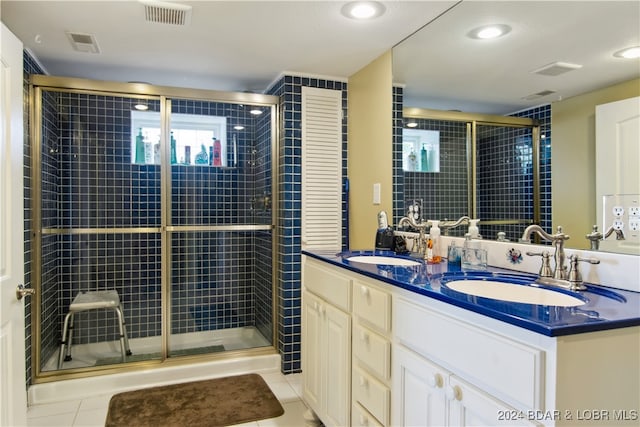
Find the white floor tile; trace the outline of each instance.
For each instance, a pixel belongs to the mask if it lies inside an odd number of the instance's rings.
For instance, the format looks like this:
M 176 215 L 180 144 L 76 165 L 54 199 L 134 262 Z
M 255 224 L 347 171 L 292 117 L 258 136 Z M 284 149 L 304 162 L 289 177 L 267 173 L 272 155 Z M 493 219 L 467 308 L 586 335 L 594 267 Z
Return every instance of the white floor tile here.
M 112 395 L 108 394 L 109 395 L 103 395 L 85 399 L 81 401 L 79 409 L 80 412 L 89 410 L 100 409 L 107 409 Z
M 76 414 L 77 413 L 67 413 L 63 414 L 60 414 L 41 417 L 33 418 L 28 418 L 27 422 L 28 427 L 72 427 Z
M 302 375 L 301 373 L 298 373 L 294 374 L 290 374 L 285 376 L 285 378 L 289 383 L 299 397 L 300 398 L 302 398 Z
M 305 425 L 304 414 L 307 409 L 303 402 L 300 400 L 291 402 L 281 404 L 286 412 L 280 417 L 263 420 L 258 420 L 258 427 L 300 427 Z
M 67 414 L 71 413 L 75 416 L 79 408 L 81 401 L 79 400 L 72 400 L 70 401 L 65 401 L 56 403 L 37 405 L 28 408 L 27 414 L 27 418 L 37 418 L 63 414 Z
M 104 408 L 85 410 L 86 411 L 80 410 L 78 413 L 73 424 L 73 427 L 104 427 L 108 409 L 109 408 Z

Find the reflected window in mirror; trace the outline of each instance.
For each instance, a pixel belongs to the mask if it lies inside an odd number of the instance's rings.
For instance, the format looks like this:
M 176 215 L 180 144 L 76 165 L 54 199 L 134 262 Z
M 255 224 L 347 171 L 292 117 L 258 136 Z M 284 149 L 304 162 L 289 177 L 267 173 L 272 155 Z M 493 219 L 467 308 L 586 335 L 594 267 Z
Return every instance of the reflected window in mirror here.
M 436 130 L 403 129 L 403 143 L 402 147 L 403 155 L 403 170 L 409 172 L 428 172 L 435 173 L 440 172 L 440 132 Z

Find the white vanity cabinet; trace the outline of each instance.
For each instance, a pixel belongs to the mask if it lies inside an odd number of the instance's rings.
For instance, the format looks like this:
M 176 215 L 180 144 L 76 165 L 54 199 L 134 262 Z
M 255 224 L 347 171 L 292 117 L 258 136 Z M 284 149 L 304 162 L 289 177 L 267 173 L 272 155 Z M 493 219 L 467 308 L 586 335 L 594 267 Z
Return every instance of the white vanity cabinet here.
M 549 336 L 462 308 L 308 256 L 303 256 L 302 361 L 304 399 L 326 426 L 432 426 L 501 425 L 587 426 L 620 425 L 637 426 L 640 421 L 640 326 L 624 327 L 558 336 Z
M 360 276 L 355 276 L 353 282 L 353 331 L 352 342 L 353 348 L 352 369 L 352 401 L 354 408 L 352 419 L 352 426 L 390 425 L 391 367 L 391 294 L 374 281 Z
M 351 278 L 316 262 L 307 262 L 303 271 L 302 318 L 302 348 L 303 396 L 306 402 L 326 426 L 349 426 L 351 414 L 351 320 L 350 312 L 351 304 Z

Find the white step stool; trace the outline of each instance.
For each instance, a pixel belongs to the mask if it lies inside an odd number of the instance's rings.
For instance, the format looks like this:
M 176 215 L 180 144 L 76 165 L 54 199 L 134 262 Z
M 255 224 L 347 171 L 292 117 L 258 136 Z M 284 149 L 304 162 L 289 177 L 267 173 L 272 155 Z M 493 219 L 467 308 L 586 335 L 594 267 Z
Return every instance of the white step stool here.
M 58 369 L 62 369 L 63 361 L 68 361 L 72 360 L 71 353 L 71 348 L 75 314 L 79 312 L 98 309 L 110 309 L 115 311 L 118 317 L 118 321 L 122 358 L 122 362 L 126 362 L 126 356 L 132 354 L 129 345 L 123 312 L 118 293 L 113 289 L 108 291 L 96 291 L 82 292 L 77 295 L 69 307 L 69 311 L 66 316 L 64 322 L 62 340 L 59 354 Z

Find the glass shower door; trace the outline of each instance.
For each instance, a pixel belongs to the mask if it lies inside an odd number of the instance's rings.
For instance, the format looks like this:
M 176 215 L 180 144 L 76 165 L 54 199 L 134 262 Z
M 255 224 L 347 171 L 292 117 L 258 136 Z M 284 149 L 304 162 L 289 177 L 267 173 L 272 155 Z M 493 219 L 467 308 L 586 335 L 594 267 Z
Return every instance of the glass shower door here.
M 169 161 L 169 188 L 170 212 L 167 219 L 170 246 L 166 255 L 170 269 L 169 303 L 170 321 L 168 343 L 168 357 L 218 352 L 273 345 L 273 306 L 271 204 L 271 108 L 232 103 L 170 99 L 170 127 L 165 154 Z
M 41 107 L 39 133 L 41 144 L 34 148 L 34 173 L 35 223 L 40 225 L 35 259 L 39 264 L 37 281 L 40 291 L 37 315 L 39 324 L 38 371 L 98 367 L 132 361 L 161 358 L 161 243 L 160 164 L 153 161 L 154 144 L 148 140 L 142 148 L 142 157 L 136 158 L 136 131 L 131 125 L 131 116 L 142 99 L 121 95 L 106 95 L 58 90 L 38 90 Z M 122 354 L 119 314 L 122 314 L 131 354 Z M 159 99 L 144 99 L 150 111 L 160 111 Z M 121 312 L 112 309 L 117 298 L 120 302 Z M 145 147 L 150 160 L 143 159 Z

